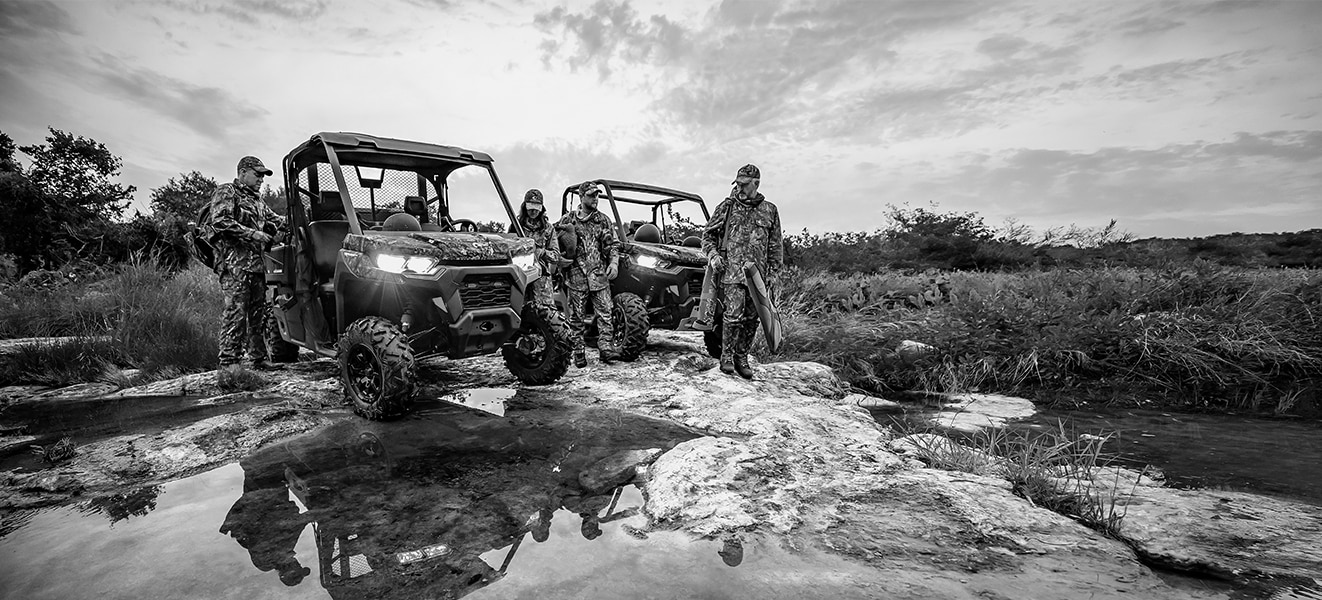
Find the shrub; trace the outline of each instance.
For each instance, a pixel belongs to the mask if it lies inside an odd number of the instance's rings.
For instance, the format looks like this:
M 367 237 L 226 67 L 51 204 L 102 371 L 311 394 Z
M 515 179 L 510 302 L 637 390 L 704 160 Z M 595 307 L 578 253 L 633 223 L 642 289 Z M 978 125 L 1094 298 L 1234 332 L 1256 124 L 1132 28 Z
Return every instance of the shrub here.
M 1002 392 L 1059 396 L 1064 394 L 1109 396 L 1116 390 L 1162 396 L 1200 407 L 1240 408 L 1268 399 L 1267 407 L 1296 402 L 1322 374 L 1322 273 L 1305 271 L 1250 271 L 1201 263 L 1192 268 L 1162 269 L 1097 268 L 1002 274 L 959 273 L 949 276 L 949 292 L 940 303 L 920 307 L 862 300 L 910 282 L 921 286 L 925 277 L 893 275 L 838 277 L 823 273 L 790 272 L 781 287 L 791 291 L 782 300 L 787 337 L 781 358 L 820 361 L 836 369 L 847 382 L 874 393 L 905 390 Z M 936 351 L 917 357 L 902 357 L 895 351 L 903 339 L 934 345 Z

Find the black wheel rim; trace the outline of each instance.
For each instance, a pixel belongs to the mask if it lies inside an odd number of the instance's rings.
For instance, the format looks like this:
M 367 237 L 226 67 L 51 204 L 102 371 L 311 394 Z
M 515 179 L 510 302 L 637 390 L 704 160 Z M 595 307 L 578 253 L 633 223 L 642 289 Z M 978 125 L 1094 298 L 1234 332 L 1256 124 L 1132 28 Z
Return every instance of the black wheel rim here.
M 370 404 L 374 404 L 378 402 L 383 389 L 383 376 L 380 364 L 376 357 L 368 348 L 361 346 L 351 348 L 346 361 L 346 381 L 348 385 L 359 399 Z
M 524 362 L 531 365 L 540 364 L 545 357 L 549 343 L 546 332 L 540 327 L 534 326 L 521 332 L 519 338 L 515 343 L 515 348 L 519 351 Z

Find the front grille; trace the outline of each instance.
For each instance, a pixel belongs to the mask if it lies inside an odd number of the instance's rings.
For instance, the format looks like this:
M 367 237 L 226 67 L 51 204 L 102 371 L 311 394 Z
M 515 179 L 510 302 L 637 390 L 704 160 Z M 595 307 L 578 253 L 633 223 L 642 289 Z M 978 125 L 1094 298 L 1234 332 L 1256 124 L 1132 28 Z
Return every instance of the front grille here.
M 482 275 L 469 277 L 460 282 L 460 296 L 465 310 L 472 309 L 508 306 L 511 302 L 512 280 L 506 275 Z

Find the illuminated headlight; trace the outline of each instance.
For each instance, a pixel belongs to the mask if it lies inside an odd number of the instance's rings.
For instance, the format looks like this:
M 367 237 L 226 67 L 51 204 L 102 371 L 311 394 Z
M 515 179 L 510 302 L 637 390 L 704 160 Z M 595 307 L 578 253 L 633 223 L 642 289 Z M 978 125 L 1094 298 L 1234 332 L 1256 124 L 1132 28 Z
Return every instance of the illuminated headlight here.
M 515 255 L 512 259 L 512 264 L 518 268 L 530 274 L 534 273 L 537 269 L 534 254 L 531 253 Z
M 386 254 L 379 254 L 376 258 L 377 267 L 391 273 L 433 274 L 440 269 L 439 261 L 433 257 L 415 256 L 406 256 Z
M 665 268 L 669 266 L 667 262 L 654 256 L 646 255 L 640 255 L 633 257 L 633 261 L 641 267 L 654 269 Z

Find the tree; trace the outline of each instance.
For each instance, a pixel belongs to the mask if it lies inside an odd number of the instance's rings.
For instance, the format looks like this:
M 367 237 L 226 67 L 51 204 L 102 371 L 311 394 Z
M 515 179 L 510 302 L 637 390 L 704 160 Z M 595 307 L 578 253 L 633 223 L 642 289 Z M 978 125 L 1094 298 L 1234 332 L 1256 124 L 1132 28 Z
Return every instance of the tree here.
M 22 272 L 41 267 L 54 268 L 78 257 L 80 252 L 96 252 L 105 246 L 105 235 L 114 218 L 122 213 L 136 188 L 112 182 L 110 178 L 117 177 L 122 162 L 102 144 L 51 128 L 46 143 L 16 148 L 31 157 L 31 166 L 25 169 L 15 161 L 13 140 L 0 132 L 0 212 L 8 217 L 0 221 L 0 252 L 14 255 Z
M 185 222 L 194 219 L 202 207 L 209 202 L 218 183 L 212 178 L 203 175 L 196 170 L 176 178 L 170 178 L 165 185 L 152 190 L 150 204 L 153 211 L 159 217 L 171 216 Z
M 21 167 L 15 158 L 16 147 L 12 139 L 6 134 L 0 131 L 0 173 L 21 172 Z
M 25 146 L 18 148 L 32 158 L 32 164 L 26 175 L 53 201 L 60 205 L 58 211 L 77 219 L 97 219 L 106 221 L 122 213 L 136 188 L 111 182 L 110 178 L 119 176 L 122 160 L 110 152 L 104 145 L 87 138 L 72 135 L 51 127 L 45 144 Z

